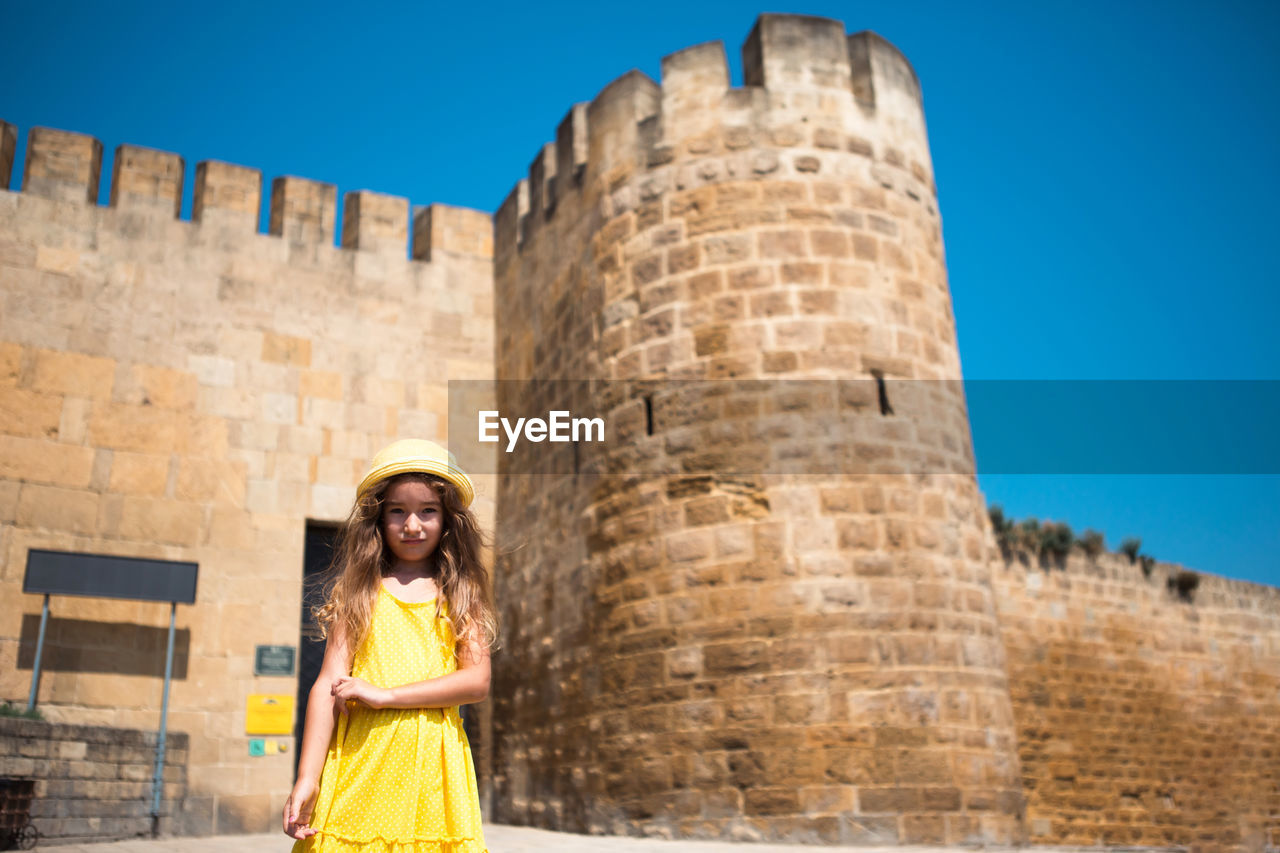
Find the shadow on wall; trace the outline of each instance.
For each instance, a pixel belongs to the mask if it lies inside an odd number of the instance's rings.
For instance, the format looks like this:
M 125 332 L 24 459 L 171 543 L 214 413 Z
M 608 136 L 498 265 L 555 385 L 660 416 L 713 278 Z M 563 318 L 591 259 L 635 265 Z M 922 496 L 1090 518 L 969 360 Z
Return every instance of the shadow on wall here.
M 163 678 L 169 628 L 137 625 L 132 623 L 98 622 L 49 616 L 41 665 L 42 671 L 152 675 Z M 22 620 L 17 668 L 29 671 L 33 668 L 41 618 L 38 614 L 26 614 Z M 176 680 L 186 680 L 191 630 L 183 628 L 175 631 L 172 677 Z

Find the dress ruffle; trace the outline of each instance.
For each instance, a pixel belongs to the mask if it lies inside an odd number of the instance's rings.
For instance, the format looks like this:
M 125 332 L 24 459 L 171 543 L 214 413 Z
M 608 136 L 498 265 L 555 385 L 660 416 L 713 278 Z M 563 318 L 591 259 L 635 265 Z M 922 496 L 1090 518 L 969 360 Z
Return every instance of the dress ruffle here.
M 488 848 L 473 838 L 427 839 L 407 841 L 391 840 L 378 837 L 362 840 L 346 838 L 329 833 L 319 833 L 295 844 L 292 853 L 488 853 Z

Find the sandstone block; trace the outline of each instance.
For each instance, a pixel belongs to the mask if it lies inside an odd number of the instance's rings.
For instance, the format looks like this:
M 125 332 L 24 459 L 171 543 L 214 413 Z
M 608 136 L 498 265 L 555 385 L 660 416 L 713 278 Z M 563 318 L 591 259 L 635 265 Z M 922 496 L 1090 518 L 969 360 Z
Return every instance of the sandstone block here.
M 37 127 L 30 130 L 22 185 L 24 193 L 59 201 L 70 201 L 95 204 L 98 198 L 102 153 L 102 145 L 98 140 L 82 134 Z
M 75 760 L 84 759 L 87 753 L 88 744 L 83 741 L 62 741 L 57 744 L 57 757 L 61 759 Z
M 310 517 L 321 520 L 339 522 L 346 518 L 350 510 L 353 497 L 352 487 L 348 486 L 334 486 L 317 483 L 311 486 L 308 504 L 308 512 Z
M 843 24 L 829 19 L 805 16 L 768 14 L 760 16 L 742 48 L 744 83 L 749 86 L 755 85 L 778 91 L 806 87 L 848 89 L 852 78 L 849 55 Z
M 194 374 L 200 384 L 218 387 L 231 387 L 235 384 L 236 372 L 236 362 L 231 358 L 209 355 L 193 354 L 188 356 L 187 361 L 188 370 Z
M 17 140 L 17 127 L 7 122 L 0 121 L 0 190 L 8 190 L 10 186 L 12 167 L 16 152 Z
M 153 407 L 105 403 L 95 407 L 90 417 L 89 428 L 90 442 L 96 447 L 164 455 L 179 450 L 179 431 L 185 422 L 174 412 Z
M 366 191 L 348 192 L 344 197 L 342 247 L 376 252 L 404 257 L 407 252 L 408 228 L 408 200 L 400 197 Z
M 921 844 L 940 844 L 947 842 L 947 819 L 941 816 L 934 816 L 912 815 L 903 818 L 902 841 Z
M 704 671 L 711 676 L 721 676 L 730 674 L 759 671 L 765 667 L 767 659 L 767 648 L 763 642 L 741 642 L 739 643 L 721 643 L 709 644 L 703 648 Z
M 837 258 L 849 256 L 850 252 L 849 236 L 841 231 L 832 231 L 820 230 L 810 232 L 810 238 L 813 255 L 817 257 L 830 257 Z
M 316 477 L 316 482 L 342 486 L 354 486 L 363 475 L 364 471 L 362 466 L 367 463 L 345 459 L 336 459 L 328 457 L 323 457 L 317 460 Z
M 793 285 L 820 285 L 824 283 L 826 267 L 822 263 L 784 263 L 779 266 L 779 279 L 782 284 Z M 831 291 L 801 291 L 802 294 L 808 297 L 807 303 L 815 302 L 815 297 L 821 299 L 821 303 L 814 309 L 805 305 L 805 313 L 832 312 L 835 305 L 835 293 Z
M 62 415 L 63 402 L 61 397 L 50 394 L 43 394 L 18 388 L 0 385 L 0 430 L 8 434 L 33 438 L 57 438 Z
M 246 232 L 256 232 L 261 208 L 262 176 L 259 170 L 211 160 L 197 164 L 193 199 L 192 218 L 194 222 L 214 224 L 234 230 Z
M 661 65 L 662 87 L 662 109 L 669 136 L 676 137 L 686 135 L 692 130 L 701 129 L 709 124 L 708 108 L 716 106 L 729 86 L 727 63 L 723 45 L 719 42 L 708 42 L 682 50 L 664 57 Z
M 85 355 L 73 352 L 42 349 L 35 352 L 35 367 L 32 385 L 34 390 L 50 394 L 58 394 L 104 400 L 109 398 L 113 387 L 116 364 L 115 359 Z
M 764 231 L 759 234 L 758 241 L 760 256 L 764 258 L 778 258 L 785 259 L 805 257 L 807 253 L 805 235 L 803 231 L 791 230 L 782 231 Z
M 76 248 L 39 246 L 36 251 L 35 268 L 43 273 L 40 277 L 41 286 L 48 291 L 58 293 L 68 293 L 73 286 L 68 278 L 78 271 L 83 254 Z
M 129 539 L 178 545 L 193 546 L 200 541 L 203 524 L 203 510 L 199 505 L 169 500 L 135 497 L 124 497 L 122 505 L 122 510 L 118 529 L 119 535 Z
M 851 235 L 853 254 L 857 259 L 874 263 L 878 260 L 879 255 L 878 242 L 874 237 L 868 234 L 855 233 Z
M 793 814 L 799 810 L 799 794 L 795 789 L 776 787 L 772 788 L 749 788 L 745 793 L 744 812 L 750 815 L 764 815 Z
M 794 168 L 799 173 L 815 173 L 820 171 L 821 165 L 820 159 L 814 156 L 808 155 L 794 157 Z
M 420 209 L 414 216 L 412 258 L 431 261 L 435 251 L 490 260 L 493 256 L 493 221 L 489 215 L 481 211 L 439 204 L 434 204 Z
M 298 423 L 300 413 L 297 395 L 268 392 L 261 395 L 259 410 L 255 413 L 258 421 L 264 424 L 281 425 L 294 425 Z
M 293 243 L 331 246 L 334 240 L 336 216 L 336 189 L 335 185 L 294 177 L 277 177 L 272 183 L 268 233 L 279 236 Z
M 670 651 L 666 654 L 668 676 L 672 678 L 693 678 L 700 674 L 702 663 L 702 652 L 700 648 L 693 647 Z
M 116 451 L 111 454 L 112 459 L 108 487 L 112 492 L 142 496 L 159 496 L 165 491 L 171 457 L 164 455 L 135 453 L 124 451 Z
M 89 485 L 94 461 L 94 452 L 92 448 L 67 445 L 44 440 L 0 435 L 0 476 L 9 479 L 82 489 Z
M 714 551 L 714 541 L 713 534 L 708 531 L 690 531 L 683 533 L 667 536 L 666 545 L 667 558 L 673 562 L 685 562 L 699 560 L 711 556 Z
M 218 459 L 227 457 L 229 447 L 227 422 L 223 418 L 191 414 L 193 415 L 179 415 L 177 419 L 179 436 L 178 451 L 206 458 Z
M 330 371 L 310 370 L 304 370 L 299 372 L 299 395 L 306 397 L 318 397 L 333 400 L 341 400 L 343 396 L 343 378 L 342 374 Z
M 28 528 L 69 532 L 78 535 L 91 535 L 96 531 L 98 508 L 98 496 L 92 492 L 29 484 L 23 485 L 18 503 L 16 520 L 19 525 Z
M 266 362 L 287 365 L 293 367 L 309 367 L 311 363 L 311 339 L 270 332 L 266 332 L 263 336 L 261 355 L 261 359 Z
M 691 271 L 697 268 L 700 263 L 701 250 L 698 245 L 694 244 L 671 249 L 667 252 L 667 274 L 674 275 Z
M 161 408 L 183 410 L 191 410 L 195 405 L 197 390 L 197 381 L 195 375 L 186 371 L 139 364 L 131 368 L 134 381 L 142 390 L 143 398 L 139 402 Z
M 119 145 L 115 153 L 109 205 L 122 210 L 155 211 L 175 219 L 180 213 L 183 187 L 184 161 L 179 155 L 131 145 Z
M 15 520 L 18 500 L 21 487 L 19 482 L 5 480 L 0 482 L 0 523 L 11 522 Z M 0 553 L 3 553 L 4 541 L 0 537 Z
M 176 478 L 174 496 L 177 500 L 211 504 L 231 508 L 238 508 L 244 505 L 247 488 L 247 472 L 244 463 L 210 459 L 185 458 L 180 461 Z
M 21 367 L 23 347 L 19 344 L 10 342 L 0 342 L 0 386 L 11 386 L 17 384 Z
M 766 287 L 774 283 L 776 277 L 774 269 L 770 267 L 750 266 L 752 267 L 742 267 L 731 270 L 728 275 L 728 285 L 731 290 L 752 290 Z
M 894 812 L 912 811 L 920 808 L 920 797 L 919 790 L 914 788 L 859 788 L 858 794 L 859 811 L 870 814 Z

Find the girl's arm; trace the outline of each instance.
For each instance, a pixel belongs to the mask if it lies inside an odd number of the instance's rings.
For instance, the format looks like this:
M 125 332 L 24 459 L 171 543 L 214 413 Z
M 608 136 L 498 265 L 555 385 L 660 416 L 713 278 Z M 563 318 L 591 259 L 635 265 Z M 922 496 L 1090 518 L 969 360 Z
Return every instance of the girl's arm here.
M 330 632 L 320 672 L 309 694 L 307 710 L 300 750 L 297 780 L 284 808 L 284 832 L 297 840 L 316 834 L 309 824 L 327 751 L 337 719 L 337 703 L 332 694 L 332 685 L 336 680 L 349 675 L 350 669 L 348 649 L 344 633 L 340 626 L 335 625 Z
M 333 684 L 333 695 L 339 702 L 339 708 L 345 712 L 347 700 L 356 700 L 372 708 L 442 708 L 479 702 L 488 696 L 491 670 L 489 650 L 484 643 L 472 640 L 460 644 L 458 670 L 448 675 L 391 688 L 378 688 L 360 679 L 340 678 Z

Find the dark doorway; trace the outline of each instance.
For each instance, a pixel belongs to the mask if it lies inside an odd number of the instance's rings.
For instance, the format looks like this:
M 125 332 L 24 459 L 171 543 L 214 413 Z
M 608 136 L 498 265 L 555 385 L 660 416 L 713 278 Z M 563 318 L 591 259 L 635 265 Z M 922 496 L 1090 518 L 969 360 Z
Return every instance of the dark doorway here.
M 308 522 L 305 534 L 301 623 L 301 635 L 299 641 L 297 697 L 296 701 L 294 765 L 295 780 L 300 756 L 300 750 L 309 693 L 320 671 L 326 645 L 324 641 L 315 639 L 313 634 L 314 624 L 312 609 L 320 604 L 323 598 L 322 575 L 330 566 L 333 558 L 333 546 L 339 529 L 334 525 Z

